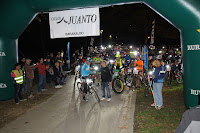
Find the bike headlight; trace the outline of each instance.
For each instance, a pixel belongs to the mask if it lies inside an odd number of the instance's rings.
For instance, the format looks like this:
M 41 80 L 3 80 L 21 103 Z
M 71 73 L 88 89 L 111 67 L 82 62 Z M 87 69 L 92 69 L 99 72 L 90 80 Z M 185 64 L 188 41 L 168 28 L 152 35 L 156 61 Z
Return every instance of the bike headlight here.
M 170 66 L 168 65 L 166 65 L 166 68 L 170 68 Z
M 110 60 L 110 63 L 113 63 L 114 61 L 115 60 Z
M 87 84 L 88 83 L 91 83 L 93 81 L 90 79 L 86 79 Z
M 153 71 L 149 71 L 149 75 L 153 75 Z
M 95 65 L 94 70 L 96 70 L 97 72 L 98 68 L 97 65 L 96 67 Z
M 137 70 L 137 68 L 134 68 L 134 70 Z
M 138 54 L 137 50 L 136 52 L 135 50 L 134 55 L 137 56 Z

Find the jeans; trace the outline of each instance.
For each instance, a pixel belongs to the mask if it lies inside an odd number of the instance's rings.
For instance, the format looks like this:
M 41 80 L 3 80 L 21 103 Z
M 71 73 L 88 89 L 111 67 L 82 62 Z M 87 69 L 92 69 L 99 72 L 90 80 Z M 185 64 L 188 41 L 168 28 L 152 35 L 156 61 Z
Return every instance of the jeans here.
M 23 84 L 17 84 L 19 85 L 16 84 L 14 85 L 15 89 L 14 99 L 16 103 L 18 103 L 20 98 L 20 100 L 23 99 L 22 94 L 22 90 Z M 18 98 L 19 98 L 19 99 L 18 100 Z
M 41 88 L 44 89 L 46 80 L 46 75 L 39 74 L 39 81 L 38 88 L 38 92 L 41 92 Z
M 26 86 L 25 86 L 27 93 L 28 96 L 30 96 L 32 92 L 32 85 L 33 79 L 28 79 L 28 77 L 25 81 Z
M 162 89 L 163 83 L 155 83 L 154 81 L 153 86 L 153 91 L 155 102 L 156 105 L 159 106 L 163 106 L 163 100 L 162 93 Z
M 101 83 L 102 89 L 102 93 L 103 91 L 102 97 L 106 98 L 105 97 L 105 87 L 107 92 L 107 97 L 110 98 L 111 98 L 110 88 L 109 83 L 110 82 L 103 82 Z

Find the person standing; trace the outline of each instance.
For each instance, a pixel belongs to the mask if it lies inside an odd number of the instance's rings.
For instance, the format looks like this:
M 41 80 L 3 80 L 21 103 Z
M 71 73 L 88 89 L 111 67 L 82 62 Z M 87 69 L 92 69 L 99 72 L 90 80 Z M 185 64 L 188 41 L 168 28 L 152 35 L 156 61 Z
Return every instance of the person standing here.
M 44 63 L 44 62 L 43 58 L 40 58 L 40 63 L 38 65 L 39 81 L 38 86 L 38 93 L 41 93 L 41 91 L 45 91 L 48 89 L 45 89 L 46 75 L 46 71 L 49 66 L 46 66 Z
M 107 98 L 108 103 L 111 99 L 111 95 L 110 91 L 111 81 L 112 79 L 111 72 L 107 66 L 106 63 L 106 61 L 102 61 L 101 64 L 102 68 L 101 69 L 101 78 L 102 82 L 101 80 L 102 94 L 103 94 L 101 100 L 105 100 L 105 89 L 106 87 L 107 96 L 108 100 Z
M 27 93 L 29 99 L 35 98 L 34 97 L 32 94 L 32 85 L 34 77 L 34 71 L 37 67 L 39 65 L 35 64 L 31 66 L 30 63 L 31 65 L 31 61 L 28 57 L 26 60 L 26 62 L 24 66 L 25 76 L 25 80 L 26 84 L 25 82 L 26 86 L 25 86 Z
M 156 60 L 156 64 L 157 68 L 156 66 L 155 71 L 152 76 L 153 78 L 153 91 L 155 103 L 151 104 L 151 106 L 155 106 L 156 108 L 160 110 L 163 106 L 163 104 L 162 89 L 164 80 L 165 72 L 165 68 L 161 63 L 162 58 L 161 56 L 157 56 Z
M 25 57 L 23 57 L 20 61 L 19 65 L 20 64 L 21 65 L 21 69 L 23 73 L 23 76 L 25 76 L 24 66 L 26 61 Z M 23 77 L 24 81 L 22 89 L 23 91 L 24 89 L 24 93 L 27 93 L 27 90 L 25 88 L 26 83 L 25 85 L 26 81 L 25 83 L 25 77 Z
M 23 73 L 21 69 L 20 70 L 21 66 L 18 62 L 16 65 L 15 63 L 15 68 L 16 69 L 12 70 L 11 75 L 15 90 L 14 99 L 16 104 L 19 104 L 19 98 L 20 100 L 20 101 L 24 101 L 27 100 L 23 98 L 22 95 L 23 80 L 24 79 L 23 77 Z

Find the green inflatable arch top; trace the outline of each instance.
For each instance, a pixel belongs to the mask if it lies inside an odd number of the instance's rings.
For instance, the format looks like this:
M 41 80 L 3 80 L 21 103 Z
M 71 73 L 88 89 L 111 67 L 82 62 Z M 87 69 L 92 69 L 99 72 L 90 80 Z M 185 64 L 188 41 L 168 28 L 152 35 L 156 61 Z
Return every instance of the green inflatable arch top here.
M 75 8 L 100 7 L 108 5 L 111 5 L 127 3 L 144 3 L 166 18 L 170 22 L 174 24 L 180 31 L 181 35 L 184 67 L 184 90 L 185 104 L 187 108 L 192 107 L 198 105 L 198 94 L 200 94 L 200 77 L 199 79 L 200 71 L 200 63 L 199 59 L 200 55 L 200 50 L 199 46 L 200 42 L 200 33 L 196 30 L 200 28 L 200 0 L 145 0 L 141 1 L 137 0 L 1 0 L 0 3 L 0 62 L 0 100 L 5 100 L 13 98 L 14 93 L 14 89 L 10 77 L 10 73 L 14 65 L 17 61 L 17 39 L 22 33 L 38 12 L 64 10 Z

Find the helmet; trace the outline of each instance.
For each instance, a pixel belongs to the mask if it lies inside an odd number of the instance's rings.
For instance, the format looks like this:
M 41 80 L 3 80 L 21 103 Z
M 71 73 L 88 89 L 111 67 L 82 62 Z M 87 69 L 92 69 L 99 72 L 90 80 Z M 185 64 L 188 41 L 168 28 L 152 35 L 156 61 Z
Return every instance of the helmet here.
M 86 61 L 91 62 L 92 60 L 92 59 L 88 57 L 86 60 Z
M 121 56 L 120 55 L 120 54 L 116 54 L 116 58 Z

